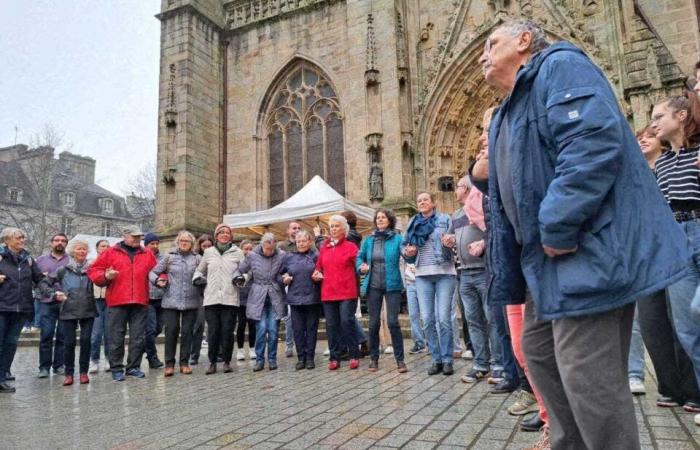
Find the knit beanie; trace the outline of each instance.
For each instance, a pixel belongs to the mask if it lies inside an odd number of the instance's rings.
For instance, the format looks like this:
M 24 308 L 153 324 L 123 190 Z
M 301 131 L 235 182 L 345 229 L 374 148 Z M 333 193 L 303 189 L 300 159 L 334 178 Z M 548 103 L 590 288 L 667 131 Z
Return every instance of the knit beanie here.
M 225 228 L 229 230 L 229 232 L 231 232 L 231 228 L 227 225 L 222 223 L 216 226 L 214 236 L 215 238 L 219 233 L 219 232 Z
M 156 233 L 150 232 L 144 236 L 144 245 L 146 246 L 150 243 L 156 241 L 160 241 L 159 237 Z

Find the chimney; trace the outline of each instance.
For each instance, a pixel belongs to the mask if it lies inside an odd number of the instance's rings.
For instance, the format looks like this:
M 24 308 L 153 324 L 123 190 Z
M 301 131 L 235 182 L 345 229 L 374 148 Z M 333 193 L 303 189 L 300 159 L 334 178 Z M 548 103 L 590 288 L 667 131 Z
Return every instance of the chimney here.
M 96 162 L 93 158 L 77 155 L 66 151 L 59 153 L 59 159 L 65 166 L 78 175 L 83 182 L 87 184 L 95 184 L 95 172 Z

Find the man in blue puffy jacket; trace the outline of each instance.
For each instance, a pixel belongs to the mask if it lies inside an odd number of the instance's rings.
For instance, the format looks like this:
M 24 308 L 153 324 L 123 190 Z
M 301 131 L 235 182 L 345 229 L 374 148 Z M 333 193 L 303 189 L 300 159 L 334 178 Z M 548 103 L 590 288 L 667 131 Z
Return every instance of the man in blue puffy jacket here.
M 552 448 L 637 449 L 640 444 L 632 399 L 627 380 L 627 362 L 635 300 L 663 288 L 682 277 L 690 254 L 685 237 L 675 221 L 639 151 L 635 138 L 602 71 L 578 48 L 566 41 L 549 45 L 541 28 L 530 20 L 518 19 L 499 25 L 487 39 L 481 61 L 487 83 L 508 95 L 490 125 L 491 147 L 487 185 L 478 182 L 477 167 L 472 172 L 473 180 L 484 193 L 488 186 L 492 234 L 489 267 L 493 276 L 487 299 L 493 304 L 526 304 L 523 346 L 534 384 L 540 390 L 549 413 Z

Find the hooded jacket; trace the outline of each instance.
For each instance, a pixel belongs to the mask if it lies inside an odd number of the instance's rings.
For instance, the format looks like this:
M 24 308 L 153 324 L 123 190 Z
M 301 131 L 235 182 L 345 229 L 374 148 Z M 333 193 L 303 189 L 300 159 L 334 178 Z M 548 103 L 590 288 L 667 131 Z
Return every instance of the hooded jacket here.
M 38 283 L 45 277 L 38 267 L 35 261 L 26 250 L 22 250 L 16 256 L 3 244 L 0 248 L 0 274 L 6 275 L 5 281 L 0 284 L 0 312 L 18 312 L 31 314 L 34 312 L 33 289 L 34 285 Z
M 248 283 L 250 287 L 246 307 L 246 315 L 249 320 L 260 320 L 265 302 L 268 296 L 275 312 L 275 318 L 279 320 L 286 316 L 286 309 L 284 286 L 278 278 L 286 252 L 275 247 L 272 256 L 265 256 L 260 245 L 249 253 L 241 264 L 238 270 L 228 282 L 231 283 L 233 277 L 248 274 Z
M 59 320 L 71 320 L 93 318 L 98 316 L 95 300 L 93 285 L 87 274 L 87 270 L 89 266 L 87 262 L 81 267 L 71 258 L 67 264 L 59 269 L 54 276 L 48 276 L 40 285 L 46 285 L 46 292 L 50 293 L 52 298 L 55 298 L 55 292 L 60 291 L 66 294 L 66 300 L 60 302 Z
M 605 76 L 580 49 L 567 42 L 559 42 L 538 53 L 518 72 L 513 91 L 497 111 L 490 126 L 490 147 L 497 150 L 500 127 L 508 127 L 508 142 L 515 206 L 521 225 L 522 246 L 518 243 L 501 201 L 494 158 L 489 158 L 488 186 L 492 237 L 489 241 L 489 269 L 492 274 L 488 296 L 491 304 L 511 304 L 524 302 L 526 286 L 530 289 L 538 317 L 544 320 L 594 314 L 618 308 L 661 289 L 684 276 L 690 255 L 687 239 L 672 215 L 638 147 L 637 142 Z M 544 254 L 542 244 L 559 249 L 578 248 L 574 253 L 551 258 Z M 478 188 L 486 193 L 482 182 Z

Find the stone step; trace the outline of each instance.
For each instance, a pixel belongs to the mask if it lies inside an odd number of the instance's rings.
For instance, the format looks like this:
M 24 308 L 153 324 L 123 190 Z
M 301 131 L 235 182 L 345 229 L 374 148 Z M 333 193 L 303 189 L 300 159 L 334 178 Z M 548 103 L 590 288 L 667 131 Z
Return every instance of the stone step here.
M 23 347 L 38 347 L 40 340 L 40 332 L 23 332 L 20 336 L 18 346 Z M 408 315 L 403 314 L 399 316 L 399 321 L 403 337 L 407 339 L 411 338 L 410 321 Z M 327 334 L 325 330 L 325 319 L 321 319 L 319 324 L 318 337 L 319 340 L 327 340 Z M 285 322 L 281 320 L 278 334 L 280 339 L 284 341 L 285 335 Z M 369 323 L 367 315 L 363 315 L 359 320 L 365 331 L 367 331 Z M 164 337 L 162 333 L 157 337 L 157 344 L 164 344 Z M 127 333 L 126 342 L 128 345 L 128 335 Z M 246 339 L 247 337 L 247 330 L 246 332 Z

